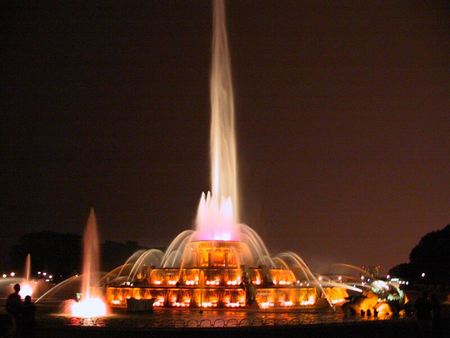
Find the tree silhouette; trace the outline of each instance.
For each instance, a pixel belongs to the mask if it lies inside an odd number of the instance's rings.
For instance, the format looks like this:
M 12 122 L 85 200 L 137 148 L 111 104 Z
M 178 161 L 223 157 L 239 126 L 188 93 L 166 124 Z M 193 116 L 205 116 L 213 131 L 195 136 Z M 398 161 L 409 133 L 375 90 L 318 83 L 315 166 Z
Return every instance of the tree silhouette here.
M 396 276 L 404 278 L 413 281 L 419 281 L 423 283 L 446 284 L 450 283 L 450 224 L 440 230 L 431 232 L 426 234 L 412 250 L 409 256 L 410 262 L 397 265 L 390 270 L 390 274 Z
M 64 279 L 77 273 L 81 272 L 82 252 L 82 239 L 80 235 L 69 233 L 60 233 L 47 231 L 26 234 L 19 239 L 18 243 L 12 246 L 9 257 L 11 269 L 12 268 L 19 273 L 24 269 L 25 259 L 28 253 L 31 253 L 32 265 L 32 273 L 39 271 L 45 271 L 53 274 L 56 280 Z M 101 266 L 101 271 L 108 271 L 124 263 L 127 258 L 136 251 L 144 248 L 136 242 L 129 241 L 125 243 L 110 241 L 106 241 L 100 244 Z

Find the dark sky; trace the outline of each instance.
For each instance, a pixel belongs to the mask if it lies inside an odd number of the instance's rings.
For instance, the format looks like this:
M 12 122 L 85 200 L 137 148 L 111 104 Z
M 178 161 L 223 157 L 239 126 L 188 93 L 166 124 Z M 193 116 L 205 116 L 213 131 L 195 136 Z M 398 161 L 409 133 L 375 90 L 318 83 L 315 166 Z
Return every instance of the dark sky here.
M 244 220 L 259 233 L 272 253 L 293 249 L 316 267 L 332 261 L 371 265 L 381 263 L 385 269 L 407 260 L 410 250 L 426 232 L 441 228 L 450 222 L 450 9 L 447 1 L 336 1 L 234 1 L 227 4 L 228 26 L 236 100 L 240 177 Z M 96 209 L 103 239 L 134 240 L 149 246 L 166 246 L 182 229 L 191 228 L 201 192 L 209 189 L 209 89 L 211 10 L 210 1 L 89 1 L 71 6 L 65 1 L 30 3 L 11 1 L 1 13 L 1 237 L 2 247 L 30 231 L 50 230 L 82 233 L 91 205 Z

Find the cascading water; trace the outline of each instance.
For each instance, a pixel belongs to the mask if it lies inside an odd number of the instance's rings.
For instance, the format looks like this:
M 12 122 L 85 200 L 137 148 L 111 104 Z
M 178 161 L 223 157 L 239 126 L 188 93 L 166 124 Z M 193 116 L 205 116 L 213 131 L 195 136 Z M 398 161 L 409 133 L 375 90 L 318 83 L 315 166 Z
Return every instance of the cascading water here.
M 235 126 L 235 117 L 231 70 L 226 28 L 224 0 L 213 0 L 213 11 L 212 63 L 210 84 L 211 100 L 210 152 L 211 180 L 211 192 L 203 193 L 199 203 L 195 225 L 195 230 L 186 230 L 177 235 L 163 254 L 158 250 L 141 251 L 138 255 L 132 255 L 107 287 L 107 298 L 112 307 L 124 307 L 128 298 L 134 297 L 154 300 L 153 306 L 180 307 L 225 307 L 229 308 L 251 306 L 255 301 L 262 310 L 274 307 L 290 307 L 327 306 L 325 297 L 329 304 L 344 300 L 345 290 L 338 295 L 339 299 L 330 300 L 330 288 L 325 290 L 303 260 L 296 253 L 288 252 L 272 257 L 259 236 L 251 227 L 240 223 L 239 212 L 238 179 Z

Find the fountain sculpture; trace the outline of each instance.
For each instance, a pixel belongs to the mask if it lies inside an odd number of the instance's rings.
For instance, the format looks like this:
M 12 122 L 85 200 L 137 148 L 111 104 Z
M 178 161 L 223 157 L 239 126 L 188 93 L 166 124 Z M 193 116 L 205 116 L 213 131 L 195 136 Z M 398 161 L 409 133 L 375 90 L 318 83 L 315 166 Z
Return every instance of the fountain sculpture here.
M 202 194 L 198 208 L 195 230 L 186 230 L 175 238 L 164 253 L 154 249 L 139 252 L 130 257 L 123 266 L 108 274 L 107 301 L 114 307 L 125 307 L 128 299 L 154 299 L 154 306 L 177 307 L 246 307 L 256 303 L 260 308 L 287 307 L 323 306 L 342 301 L 347 294 L 343 289 L 336 293 L 333 286 L 323 287 L 302 259 L 294 252 L 287 252 L 271 257 L 262 240 L 254 230 L 247 225 L 239 223 L 239 210 L 234 105 L 230 61 L 226 29 L 224 1 L 215 0 L 213 12 L 212 65 L 210 86 L 211 96 L 211 130 L 210 134 L 211 192 Z
M 213 17 L 212 61 L 210 89 L 211 93 L 211 127 L 210 138 L 211 192 L 201 194 L 194 230 L 186 230 L 175 237 L 165 252 L 156 249 L 142 250 L 135 253 L 122 265 L 98 279 L 99 263 L 97 224 L 94 211 L 90 212 L 83 240 L 84 252 L 81 297 L 80 302 L 72 302 L 69 307 L 72 315 L 79 317 L 97 317 L 107 313 L 100 284 L 106 288 L 106 301 L 110 307 L 122 308 L 132 304 L 141 309 L 151 302 L 155 307 L 190 308 L 236 308 L 255 307 L 261 309 L 283 308 L 290 309 L 326 307 L 342 304 L 348 299 L 352 299 L 344 307 L 344 312 L 355 313 L 359 310 L 376 309 L 377 313 L 392 311 L 388 302 L 399 304 L 404 303 L 404 297 L 398 288 L 380 281 L 366 283 L 364 279 L 365 271 L 353 266 L 340 264 L 355 271 L 360 275 L 353 279 L 348 276 L 339 276 L 337 280 L 328 276 L 313 274 L 302 258 L 294 252 L 286 252 L 271 256 L 263 241 L 253 229 L 239 221 L 239 205 L 234 106 L 229 52 L 226 30 L 224 0 L 214 0 Z M 55 290 L 77 281 L 78 275 L 59 284 Z M 363 293 L 359 298 L 348 298 L 348 291 Z M 40 298 L 52 293 L 52 289 Z

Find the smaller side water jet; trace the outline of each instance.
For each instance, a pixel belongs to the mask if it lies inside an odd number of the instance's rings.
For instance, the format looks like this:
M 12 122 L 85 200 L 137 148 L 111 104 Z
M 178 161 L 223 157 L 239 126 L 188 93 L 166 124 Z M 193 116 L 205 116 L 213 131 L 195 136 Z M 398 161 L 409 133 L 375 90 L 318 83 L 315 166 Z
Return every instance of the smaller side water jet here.
M 106 306 L 103 300 L 101 288 L 99 286 L 98 271 L 99 273 L 99 244 L 97 228 L 97 222 L 94 210 L 91 208 L 83 238 L 83 265 L 81 289 L 81 298 L 79 302 L 72 302 L 70 306 L 70 312 L 73 316 L 78 317 L 86 318 L 104 316 L 107 312 Z
M 32 296 L 33 292 L 33 288 L 30 282 L 31 266 L 31 255 L 29 252 L 26 257 L 25 265 L 24 278 L 20 283 L 21 287 L 19 294 L 23 299 L 27 296 Z

